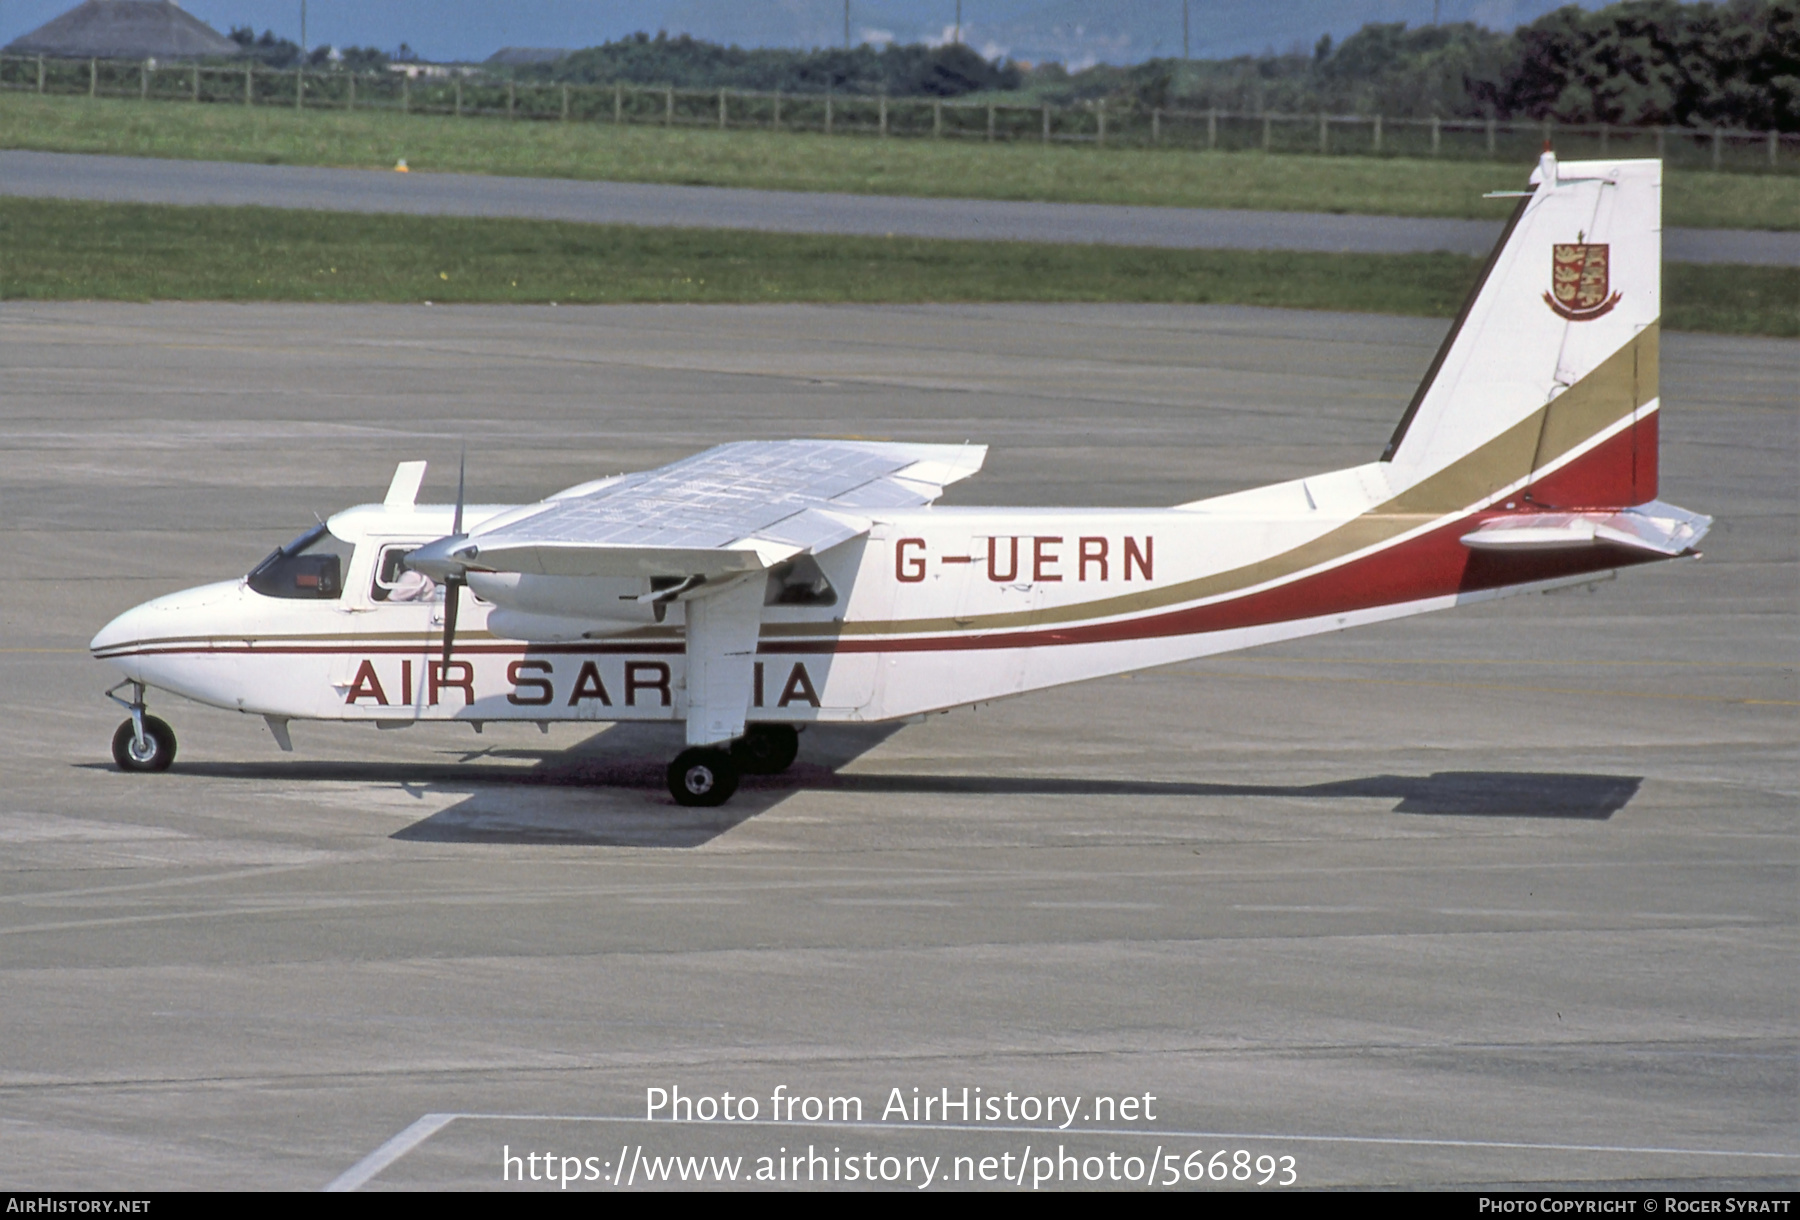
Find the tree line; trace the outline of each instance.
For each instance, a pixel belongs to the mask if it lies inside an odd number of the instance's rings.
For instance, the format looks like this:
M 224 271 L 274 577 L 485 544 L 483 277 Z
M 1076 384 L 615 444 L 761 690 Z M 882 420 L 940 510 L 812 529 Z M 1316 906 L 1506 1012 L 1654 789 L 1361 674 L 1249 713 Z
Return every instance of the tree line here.
M 807 50 L 726 46 L 682 36 L 640 34 L 573 53 L 549 64 L 518 68 L 517 75 L 573 84 L 613 83 L 791 93 L 887 94 L 898 97 L 952 97 L 983 91 L 1019 89 L 1025 78 L 1019 66 L 1002 59 L 990 62 L 960 43 L 933 47 L 919 44 Z
M 1040 88 L 1058 102 L 1119 95 L 1149 106 L 1246 111 L 1361 113 L 1408 117 L 1530 119 L 1576 124 L 1664 125 L 1800 131 L 1800 5 L 1793 0 L 1738 0 L 1723 4 L 1640 0 L 1591 11 L 1566 6 L 1504 35 L 1467 22 L 1409 28 L 1403 23 L 1370 23 L 1337 45 L 1326 35 L 1312 50 L 1210 61 L 1157 60 L 1127 68 L 1097 67 Z
M 272 69 L 291 69 L 304 60 L 306 68 L 335 68 L 357 72 L 381 71 L 391 62 L 417 59 L 405 43 L 393 56 L 374 47 L 348 47 L 338 50 L 336 59 L 332 58 L 333 46 L 321 45 L 304 53 L 298 43 L 267 30 L 258 38 L 252 27 L 231 27 L 227 36 L 241 48 L 238 54 Z
M 1059 65 L 985 60 L 965 46 L 896 45 L 839 50 L 747 49 L 680 37 L 636 35 L 517 72 L 568 83 L 630 83 L 679 87 L 940 97 L 997 92 L 1064 105 L 1103 98 L 1144 107 L 1463 118 L 1800 130 L 1800 0 L 1729 0 L 1724 4 L 1636 0 L 1590 12 L 1570 5 L 1506 34 L 1466 22 L 1410 27 L 1404 23 L 1370 23 L 1337 44 L 1327 35 L 1311 50 L 1212 60 L 1158 59 L 1127 67 L 1100 65 L 1072 74 Z
M 1588 12 L 1571 4 L 1506 34 L 1472 24 L 1369 23 L 1338 44 L 1327 34 L 1311 49 L 1216 60 L 1157 59 L 1126 67 L 1099 65 L 1072 74 L 1061 65 L 984 59 L 965 45 L 896 45 L 806 50 L 725 46 L 684 36 L 640 33 L 538 64 L 488 70 L 520 78 L 577 84 L 625 83 L 682 88 L 943 98 L 979 94 L 1068 106 L 1096 100 L 1148 108 L 1290 113 L 1357 113 L 1409 118 L 1471 118 L 1800 131 L 1800 0 L 1728 0 L 1724 3 L 1635 0 Z M 304 58 L 301 47 L 265 31 L 258 39 L 247 26 L 229 34 L 247 53 L 272 67 L 288 67 Z M 381 69 L 390 57 L 374 48 L 347 48 L 333 66 L 365 71 Z M 329 47 L 303 54 L 308 66 L 326 67 Z M 404 45 L 394 58 L 412 58 Z

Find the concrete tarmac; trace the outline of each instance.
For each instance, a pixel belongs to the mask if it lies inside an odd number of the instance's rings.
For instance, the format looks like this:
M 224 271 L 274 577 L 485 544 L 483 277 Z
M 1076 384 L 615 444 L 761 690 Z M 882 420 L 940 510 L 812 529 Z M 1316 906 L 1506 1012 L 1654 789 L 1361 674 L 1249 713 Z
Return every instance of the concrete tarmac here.
M 415 173 L 0 150 L 0 195 L 191 205 L 259 206 L 360 212 L 520 218 L 650 226 L 740 229 L 777 232 L 1096 244 L 1194 249 L 1259 249 L 1325 252 L 1397 253 L 1443 251 L 1479 256 L 1489 253 L 1502 231 L 1499 221 L 856 195 L 436 173 Z M 1800 266 L 1800 233 L 1672 228 L 1663 233 L 1668 261 Z
M 259 721 L 161 698 L 182 745 L 168 775 L 121 775 L 106 754 L 119 715 L 84 644 L 112 614 L 159 593 L 241 572 L 320 513 L 379 498 L 398 459 L 430 458 L 426 498 L 450 497 L 465 437 L 473 497 L 518 500 L 733 438 L 823 434 L 992 443 L 987 470 L 951 491 L 952 503 L 1160 505 L 1365 460 L 1379 452 L 1443 330 L 1436 321 L 1206 307 L 457 308 L 8 303 L 1 312 L 0 561 L 7 575 L 0 668 L 0 1176 L 8 1189 L 501 1187 L 546 1165 L 644 1188 L 672 1154 L 822 1158 L 768 1165 L 844 1187 L 848 1172 L 945 1177 L 1146 1174 L 1187 1187 L 1305 1186 L 1748 1185 L 1791 1190 L 1800 1179 L 1796 1011 L 1796 413 L 1800 342 L 1670 334 L 1664 344 L 1663 498 L 1718 517 L 1703 560 L 1628 573 L 1594 591 L 1524 598 L 1029 696 L 907 727 L 808 732 L 799 764 L 716 811 L 677 810 L 659 779 L 676 738 L 660 730 L 293 727 L 298 754 L 280 754 Z M 648 1089 L 757 1100 L 756 1123 L 646 1123 Z M 1000 1104 L 996 1121 L 950 1109 L 913 1124 L 914 1098 L 960 1101 L 965 1087 Z M 805 1124 L 808 1099 L 856 1098 L 862 1124 Z

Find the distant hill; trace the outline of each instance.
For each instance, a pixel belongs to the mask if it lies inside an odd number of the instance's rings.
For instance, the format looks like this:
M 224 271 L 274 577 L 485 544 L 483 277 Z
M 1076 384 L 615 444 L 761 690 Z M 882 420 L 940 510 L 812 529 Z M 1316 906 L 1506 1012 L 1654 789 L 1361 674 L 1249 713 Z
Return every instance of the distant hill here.
M 237 55 L 238 46 L 169 0 L 86 0 L 5 46 L 6 54 L 80 58 L 86 57 L 177 60 Z

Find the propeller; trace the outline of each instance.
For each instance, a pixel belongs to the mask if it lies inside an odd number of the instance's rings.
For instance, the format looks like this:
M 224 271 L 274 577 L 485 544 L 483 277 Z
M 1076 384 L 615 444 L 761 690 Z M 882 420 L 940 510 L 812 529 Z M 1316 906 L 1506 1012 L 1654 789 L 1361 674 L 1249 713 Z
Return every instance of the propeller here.
M 451 533 L 410 553 L 404 562 L 409 569 L 419 571 L 436 580 L 444 587 L 445 593 L 442 663 L 446 668 L 451 660 L 462 589 L 467 585 L 467 568 L 457 555 L 468 538 L 463 529 L 466 465 L 466 444 L 459 459 L 458 488 Z
M 442 661 L 446 670 L 451 660 L 454 637 L 462 590 L 466 585 L 466 568 L 458 565 L 447 573 L 445 583 L 445 628 Z M 451 537 L 458 540 L 466 538 L 463 529 L 463 519 L 465 495 L 466 443 L 459 454 L 459 474 Z

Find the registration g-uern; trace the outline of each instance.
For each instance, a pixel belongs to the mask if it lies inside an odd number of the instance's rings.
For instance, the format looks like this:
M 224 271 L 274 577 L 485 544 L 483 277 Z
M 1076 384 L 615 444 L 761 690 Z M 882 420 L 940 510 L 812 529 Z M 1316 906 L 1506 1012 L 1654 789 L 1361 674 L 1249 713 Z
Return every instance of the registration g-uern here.
M 946 711 L 1059 685 L 1596 578 L 1622 568 L 1694 555 L 1711 519 L 1658 501 L 1661 163 L 1653 161 L 1558 162 L 1546 151 L 1474 290 L 1380 458 L 1363 465 L 1160 509 L 944 507 L 933 502 L 983 465 L 982 445 L 834 440 L 728 442 L 656 470 L 593 480 L 529 505 L 465 505 L 417 504 L 425 463 L 401 462 L 383 501 L 346 509 L 278 550 L 248 575 L 159 598 L 118 616 L 93 639 L 92 652 L 125 677 L 111 694 L 131 712 L 114 737 L 114 757 L 125 770 L 163 770 L 175 758 L 174 732 L 145 708 L 151 689 L 262 717 L 284 750 L 293 720 L 357 721 L 390 728 L 428 722 L 679 721 L 688 746 L 668 767 L 669 792 L 682 805 L 724 802 L 742 775 L 786 769 L 809 723 L 890 721 Z

